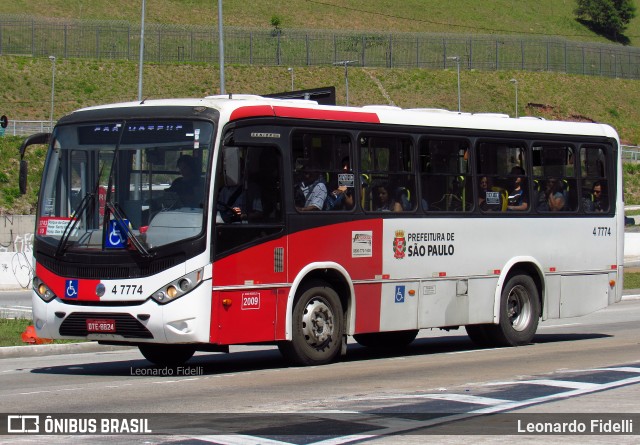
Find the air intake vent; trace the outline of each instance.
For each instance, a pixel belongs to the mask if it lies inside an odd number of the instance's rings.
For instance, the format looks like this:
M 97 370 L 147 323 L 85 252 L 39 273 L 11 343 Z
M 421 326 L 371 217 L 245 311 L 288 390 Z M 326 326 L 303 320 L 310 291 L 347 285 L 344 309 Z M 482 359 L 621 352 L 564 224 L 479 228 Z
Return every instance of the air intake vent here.
M 279 272 L 283 272 L 284 270 L 284 248 L 280 247 L 278 247 L 274 249 L 274 272 L 278 273 Z

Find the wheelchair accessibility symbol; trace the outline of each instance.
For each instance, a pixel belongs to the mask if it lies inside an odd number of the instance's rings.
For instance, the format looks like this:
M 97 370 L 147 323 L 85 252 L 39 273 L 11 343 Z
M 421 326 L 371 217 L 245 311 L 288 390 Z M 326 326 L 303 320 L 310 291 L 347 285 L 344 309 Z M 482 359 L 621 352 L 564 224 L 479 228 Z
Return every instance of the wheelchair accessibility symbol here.
M 395 289 L 395 302 L 398 303 L 404 303 L 405 301 L 405 286 L 396 286 Z
M 78 298 L 78 280 L 66 280 L 65 283 L 65 294 L 66 298 Z
M 107 237 L 105 247 L 110 248 L 119 248 L 121 249 L 126 247 L 126 233 L 123 233 L 123 229 L 122 225 L 126 226 L 125 227 L 124 231 L 128 225 L 128 220 L 122 220 L 122 224 L 115 220 L 111 220 L 109 221 Z

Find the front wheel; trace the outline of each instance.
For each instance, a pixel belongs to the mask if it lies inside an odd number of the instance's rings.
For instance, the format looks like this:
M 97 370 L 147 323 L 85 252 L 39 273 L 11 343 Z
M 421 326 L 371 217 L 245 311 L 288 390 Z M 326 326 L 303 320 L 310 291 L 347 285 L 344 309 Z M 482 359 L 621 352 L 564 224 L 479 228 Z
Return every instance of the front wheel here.
M 162 344 L 139 344 L 139 350 L 146 359 L 156 365 L 163 366 L 178 366 L 183 364 L 193 356 L 195 352 L 195 348 L 188 345 Z
M 493 325 L 492 337 L 499 345 L 508 346 L 516 346 L 528 344 L 532 341 L 537 329 L 540 315 L 540 302 L 538 290 L 532 278 L 527 275 L 515 275 L 509 279 L 503 289 L 500 302 L 499 325 Z
M 334 360 L 340 352 L 344 331 L 344 319 L 342 305 L 336 292 L 324 282 L 317 281 L 309 284 L 296 300 L 292 315 L 292 341 L 279 342 L 278 346 L 283 356 L 292 363 L 300 365 L 319 365 L 328 363 Z

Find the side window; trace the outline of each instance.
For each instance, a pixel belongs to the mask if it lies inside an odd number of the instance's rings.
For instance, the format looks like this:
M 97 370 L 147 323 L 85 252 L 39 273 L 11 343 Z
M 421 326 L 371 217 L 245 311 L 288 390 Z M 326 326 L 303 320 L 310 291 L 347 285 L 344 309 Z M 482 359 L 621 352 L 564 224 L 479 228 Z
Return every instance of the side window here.
M 527 168 L 526 149 L 524 143 L 517 141 L 486 141 L 478 144 L 476 152 L 477 156 L 478 174 L 477 182 L 478 190 L 478 205 L 481 211 L 485 212 L 526 211 L 530 208 L 530 203 L 528 179 L 526 174 Z
M 423 210 L 432 212 L 445 211 L 458 211 L 467 212 L 473 210 L 473 187 L 468 165 L 469 141 L 461 139 L 445 139 L 425 138 L 420 142 L 419 163 L 421 190 L 421 206 Z
M 279 148 L 274 146 L 225 146 L 221 151 L 222 166 L 216 179 L 217 200 L 215 210 L 215 239 L 213 246 L 216 256 L 221 255 L 271 236 L 278 236 L 282 231 L 283 212 L 282 199 L 282 158 Z
M 540 212 L 560 212 L 577 210 L 579 193 L 577 187 L 575 161 L 575 148 L 565 143 L 544 143 L 535 143 L 532 150 L 533 161 L 534 189 L 537 196 L 535 203 L 536 209 Z
M 611 197 L 611 188 L 607 179 L 607 171 L 606 148 L 602 146 L 581 146 L 580 151 L 581 180 L 582 188 L 581 193 L 583 210 L 588 213 L 603 213 L 609 211 L 609 203 L 612 202 Z
M 401 212 L 415 210 L 417 203 L 416 184 L 411 155 L 413 143 L 411 139 L 405 136 L 380 136 L 363 134 L 359 138 L 359 145 L 362 188 L 362 206 L 366 211 L 381 212 Z
M 294 203 L 297 211 L 348 211 L 354 208 L 355 201 L 354 178 L 352 170 L 352 146 L 350 136 L 345 134 L 310 132 L 299 131 L 293 135 L 292 144 L 292 169 L 294 173 Z
M 219 181 L 218 196 L 216 204 L 216 220 L 219 223 L 265 224 L 281 222 L 282 218 L 281 191 L 280 186 L 281 182 L 280 153 L 276 147 L 224 147 L 222 176 Z

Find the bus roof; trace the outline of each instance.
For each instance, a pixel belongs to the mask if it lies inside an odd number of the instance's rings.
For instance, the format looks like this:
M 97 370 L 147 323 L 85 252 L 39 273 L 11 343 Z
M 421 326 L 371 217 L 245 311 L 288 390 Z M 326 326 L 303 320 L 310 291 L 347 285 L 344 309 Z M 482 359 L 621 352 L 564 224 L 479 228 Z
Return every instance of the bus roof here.
M 231 121 L 254 117 L 279 117 L 283 118 L 389 124 L 425 127 L 438 127 L 475 130 L 479 129 L 539 133 L 610 137 L 619 140 L 615 130 L 607 124 L 549 120 L 532 117 L 512 118 L 505 114 L 493 113 L 471 113 L 429 108 L 402 109 L 394 106 L 380 105 L 368 105 L 360 107 L 321 105 L 314 101 L 295 99 L 284 99 L 270 98 L 254 95 L 231 94 L 227 95 L 208 96 L 204 98 L 158 99 L 95 106 L 81 109 L 75 112 L 94 110 L 139 107 L 170 107 L 175 106 L 206 107 L 218 110 L 224 120 Z

